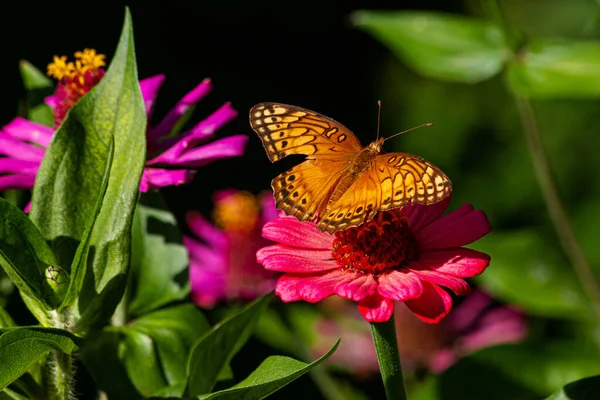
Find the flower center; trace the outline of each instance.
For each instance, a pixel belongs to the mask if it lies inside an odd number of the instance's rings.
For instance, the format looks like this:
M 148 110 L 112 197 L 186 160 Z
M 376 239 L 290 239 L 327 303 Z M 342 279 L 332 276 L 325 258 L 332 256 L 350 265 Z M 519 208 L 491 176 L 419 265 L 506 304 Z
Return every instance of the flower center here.
M 100 80 L 103 76 L 105 72 L 101 67 L 105 66 L 105 55 L 96 53 L 95 49 L 84 49 L 83 52 L 75 52 L 75 63 L 68 61 L 66 56 L 54 56 L 54 61 L 47 66 L 47 74 L 59 81 L 55 93 L 54 122 L 55 127 L 58 127 L 63 121 L 67 113 L 77 102 L 80 98 L 91 90 Z
M 260 207 L 257 198 L 251 193 L 244 191 L 236 191 L 222 196 L 215 201 L 215 207 L 213 211 L 213 218 L 217 226 L 230 233 L 235 233 L 246 234 L 253 230 L 256 226 L 259 217 Z
M 340 266 L 351 270 L 378 275 L 400 268 L 407 262 L 415 258 L 417 250 L 417 242 L 405 219 L 395 212 L 380 212 L 375 218 L 359 226 L 336 232 L 332 250 L 332 254 Z

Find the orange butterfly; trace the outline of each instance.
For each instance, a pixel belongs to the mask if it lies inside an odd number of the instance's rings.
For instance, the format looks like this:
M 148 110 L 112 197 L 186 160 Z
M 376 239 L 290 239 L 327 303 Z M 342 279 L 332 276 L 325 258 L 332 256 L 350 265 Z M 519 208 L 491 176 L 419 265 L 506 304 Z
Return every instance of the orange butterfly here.
M 378 211 L 394 209 L 411 203 L 432 204 L 440 201 L 451 193 L 451 181 L 439 168 L 417 156 L 400 152 L 380 154 L 384 139 L 379 139 L 363 148 L 356 136 L 348 129 L 332 119 L 312 111 L 294 106 L 276 103 L 259 103 L 250 110 L 250 123 L 261 139 L 270 160 L 275 162 L 291 154 L 308 155 L 305 161 L 272 179 L 272 185 L 277 208 L 303 221 L 313 221 L 318 217 L 317 228 L 330 233 L 350 227 L 360 225 L 374 217 Z

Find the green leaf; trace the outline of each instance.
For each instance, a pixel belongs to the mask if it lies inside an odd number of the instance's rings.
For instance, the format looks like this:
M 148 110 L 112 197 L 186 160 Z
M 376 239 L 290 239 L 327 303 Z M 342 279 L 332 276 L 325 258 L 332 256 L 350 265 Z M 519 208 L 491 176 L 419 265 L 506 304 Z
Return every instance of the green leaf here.
M 28 119 L 34 122 L 49 126 L 53 126 L 54 119 L 52 110 L 48 105 L 44 103 L 44 98 L 52 94 L 54 90 L 54 82 L 38 69 L 27 61 L 21 60 L 19 64 L 19 68 L 27 96 Z
M 12 318 L 8 313 L 3 307 L 0 307 L 0 328 L 8 328 L 16 326 L 16 325 Z
M 0 393 L 0 400 L 28 400 L 29 398 L 22 395 L 14 391 L 7 388 L 4 388 Z
M 568 382 L 599 373 L 598 351 L 576 342 L 554 341 L 504 345 L 487 348 L 464 358 L 442 374 L 438 383 L 442 398 L 454 399 L 463 398 L 507 399 L 520 398 L 539 398 L 543 395 L 555 391 Z M 490 392 L 490 387 L 498 388 Z
M 395 11 L 357 11 L 351 15 L 354 25 L 366 31 L 385 45 L 411 68 L 428 77 L 442 80 L 469 83 L 480 82 L 493 76 L 500 72 L 509 53 L 502 31 L 490 22 L 468 18 L 463 16 L 439 13 Z
M 254 371 L 244 380 L 229 389 L 223 390 L 204 396 L 199 396 L 202 400 L 225 399 L 229 399 L 233 400 L 242 398 L 247 400 L 262 399 L 273 393 L 309 371 L 333 354 L 340 342 L 339 338 L 335 345 L 324 355 L 315 361 L 309 364 L 288 357 L 278 356 L 271 356 L 261 363 L 259 367 Z
M 62 299 L 66 285 L 50 280 L 59 278 L 52 273 L 60 270 L 52 252 L 38 229 L 27 216 L 15 206 L 0 198 L 0 264 L 13 283 L 18 287 L 22 294 L 30 299 L 28 303 L 34 315 L 40 316 L 57 307 Z
M 105 330 L 100 331 L 96 331 L 90 334 L 86 339 L 78 357 L 83 363 L 87 371 L 90 373 L 99 389 L 106 393 L 109 399 L 114 400 L 135 400 L 144 398 L 135 388 L 129 378 L 123 362 L 119 354 L 119 348 L 122 344 L 123 334 L 118 331 Z
M 525 309 L 529 314 L 550 317 L 556 317 L 586 319 L 591 317 L 590 305 L 585 297 L 574 273 L 561 253 L 541 237 L 539 233 L 531 230 L 521 230 L 510 232 L 494 232 L 479 240 L 473 247 L 491 255 L 491 266 L 475 280 L 484 287 L 497 298 L 509 303 L 514 303 Z
M 181 396 L 185 389 L 187 381 L 187 374 L 185 362 L 193 345 L 211 327 L 202 314 L 193 304 L 186 304 L 157 311 L 139 318 L 122 330 L 127 335 L 120 352 L 130 379 L 139 392 L 145 396 L 159 395 L 166 396 Z
M 594 400 L 600 398 L 600 375 L 590 377 L 573 382 L 566 385 L 558 392 L 550 396 L 545 400 Z
M 32 364 L 46 356 L 49 351 L 54 350 L 69 354 L 77 350 L 77 339 L 74 335 L 67 331 L 59 329 L 47 328 L 36 328 L 29 327 L 11 329 L 0 335 L 0 374 L 0 389 L 5 387 L 25 373 Z
M 61 307 L 72 306 L 78 332 L 85 332 L 104 323 L 112 314 L 123 294 L 130 257 L 131 231 L 132 218 L 138 195 L 140 178 L 145 164 L 145 138 L 146 116 L 137 76 L 131 18 L 126 9 L 125 21 L 117 49 L 108 70 L 100 83 L 79 101 L 70 111 L 47 151 L 37 176 L 33 194 L 31 217 L 51 244 L 60 264 L 71 265 L 69 293 Z M 74 257 L 77 250 L 81 257 Z
M 201 338 L 194 346 L 188 360 L 188 385 L 186 395 L 193 397 L 211 391 L 217 381 L 219 374 L 248 339 L 256 323 L 272 298 L 272 294 L 263 296 L 247 306 L 239 312 L 223 321 Z
M 185 299 L 189 293 L 188 266 L 189 262 L 186 248 L 182 245 L 182 236 L 177 226 L 177 222 L 174 216 L 167 210 L 161 195 L 157 192 L 143 193 L 134 215 L 131 273 L 131 301 L 129 305 L 129 315 L 141 315 L 175 301 Z
M 600 96 L 600 42 L 576 42 L 539 40 L 530 44 L 527 48 L 522 50 L 516 60 L 510 63 L 507 72 L 507 79 L 510 86 L 515 92 L 525 97 L 538 98 L 587 98 Z

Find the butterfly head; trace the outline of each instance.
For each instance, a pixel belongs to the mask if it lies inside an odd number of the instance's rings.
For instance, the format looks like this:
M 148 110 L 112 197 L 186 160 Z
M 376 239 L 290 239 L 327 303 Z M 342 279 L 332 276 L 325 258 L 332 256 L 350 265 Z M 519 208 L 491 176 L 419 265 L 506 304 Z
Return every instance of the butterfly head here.
M 382 147 L 385 140 L 384 138 L 378 138 L 378 139 L 368 145 L 368 151 L 372 153 L 378 154 L 381 153 Z

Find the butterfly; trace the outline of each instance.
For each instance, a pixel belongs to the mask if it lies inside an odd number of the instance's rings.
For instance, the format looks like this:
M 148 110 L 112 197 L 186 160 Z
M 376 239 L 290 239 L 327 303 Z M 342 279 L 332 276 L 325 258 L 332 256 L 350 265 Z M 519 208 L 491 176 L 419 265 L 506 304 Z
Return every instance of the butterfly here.
M 380 138 L 365 147 L 349 129 L 332 119 L 313 111 L 294 106 L 277 103 L 259 103 L 250 109 L 250 124 L 260 138 L 271 162 L 275 162 L 289 155 L 295 154 L 306 155 L 306 160 L 274 178 L 272 182 L 276 207 L 301 221 L 317 221 L 316 226 L 319 230 L 331 233 L 354 226 L 358 226 L 373 218 L 377 212 L 416 203 L 427 205 L 441 201 L 451 193 L 451 181 L 439 168 L 418 156 L 400 152 L 381 153 L 384 138 Z

